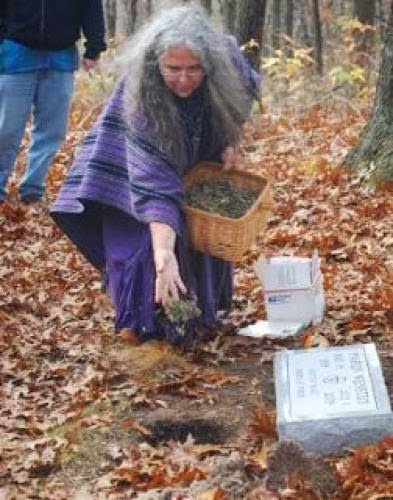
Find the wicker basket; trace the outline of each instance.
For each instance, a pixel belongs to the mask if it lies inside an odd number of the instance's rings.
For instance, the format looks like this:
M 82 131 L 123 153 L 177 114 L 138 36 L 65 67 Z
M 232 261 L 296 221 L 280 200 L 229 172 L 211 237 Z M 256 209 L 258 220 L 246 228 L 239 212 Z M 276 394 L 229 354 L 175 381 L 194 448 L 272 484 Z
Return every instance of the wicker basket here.
M 253 190 L 260 193 L 257 199 L 246 213 L 240 218 L 234 219 L 187 206 L 185 206 L 189 241 L 192 247 L 198 250 L 226 260 L 236 262 L 241 260 L 243 255 L 255 241 L 259 233 L 265 229 L 271 204 L 270 183 L 264 178 L 247 172 L 231 171 L 224 172 L 220 164 L 209 162 L 204 162 L 195 166 L 185 177 L 183 182 L 185 190 L 193 185 L 210 180 L 227 180 L 234 186 Z

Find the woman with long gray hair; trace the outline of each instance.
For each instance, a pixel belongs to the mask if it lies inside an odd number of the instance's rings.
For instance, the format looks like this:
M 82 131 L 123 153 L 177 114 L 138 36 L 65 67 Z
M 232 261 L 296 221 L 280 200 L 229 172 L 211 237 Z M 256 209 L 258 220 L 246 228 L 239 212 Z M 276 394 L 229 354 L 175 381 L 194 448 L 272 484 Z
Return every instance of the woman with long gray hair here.
M 181 340 L 175 327 L 163 312 L 171 302 L 184 297 L 196 299 L 201 315 L 188 322 L 186 340 L 192 339 L 198 329 L 211 327 L 216 323 L 218 310 L 228 310 L 231 304 L 233 271 L 231 263 L 188 248 L 186 235 L 182 178 L 192 166 L 201 161 L 221 161 L 225 169 L 234 166 L 241 128 L 250 113 L 252 102 L 258 95 L 259 77 L 248 65 L 232 37 L 225 36 L 212 29 L 206 16 L 199 8 L 186 6 L 173 8 L 148 23 L 128 43 L 123 55 L 126 69 L 96 124 L 85 140 L 51 210 L 52 217 L 93 265 L 105 274 L 108 291 L 116 311 L 115 328 L 128 332 L 129 338 L 138 341 L 164 337 L 175 343 Z

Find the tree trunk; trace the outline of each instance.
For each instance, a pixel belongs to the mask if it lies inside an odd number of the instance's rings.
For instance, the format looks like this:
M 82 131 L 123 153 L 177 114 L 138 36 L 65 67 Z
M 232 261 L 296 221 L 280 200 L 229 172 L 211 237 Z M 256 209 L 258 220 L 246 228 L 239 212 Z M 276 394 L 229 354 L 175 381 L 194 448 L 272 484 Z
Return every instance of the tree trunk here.
M 280 36 L 281 14 L 281 0 L 273 0 L 273 9 L 272 32 L 272 45 L 274 49 L 275 50 L 276 50 L 280 48 Z
M 375 33 L 372 28 L 364 31 L 357 30 L 355 37 L 357 48 L 357 55 L 356 62 L 360 65 L 369 65 L 370 61 L 370 57 L 373 58 L 375 46 Z M 354 0 L 353 7 L 353 16 L 359 20 L 362 24 L 371 26 L 373 27 L 375 23 L 376 13 L 376 4 L 375 0 Z
M 392 104 L 393 100 L 393 4 L 392 4 L 386 29 L 384 46 L 377 85 L 376 94 L 373 110 L 368 122 L 360 137 L 358 144 L 348 155 L 345 161 L 345 165 L 358 169 L 370 169 L 370 175 L 375 181 L 382 180 L 386 180 L 393 181 L 393 108 Z
M 294 7 L 293 0 L 287 0 L 286 9 L 286 16 L 285 21 L 286 35 L 288 38 L 285 42 L 285 51 L 287 56 L 290 56 L 293 38 L 294 13 Z
M 201 0 L 201 4 L 203 7 L 207 12 L 210 16 L 212 13 L 212 0 Z
M 326 40 L 333 44 L 337 40 L 337 36 L 339 32 L 339 27 L 336 22 L 336 8 L 334 0 L 327 0 L 323 6 L 324 10 L 324 22 L 322 23 L 324 28 L 324 35 Z
M 324 74 L 323 73 L 323 47 L 322 34 L 319 3 L 319 0 L 313 0 L 313 6 L 314 28 L 314 37 L 315 57 L 317 70 L 320 75 Z
M 353 0 L 353 16 L 359 19 L 360 22 L 367 24 L 374 25 L 374 23 L 376 12 L 376 4 L 375 0 Z
M 377 13 L 376 17 L 379 25 L 379 29 L 381 36 L 382 40 L 383 38 L 383 37 L 385 26 L 385 19 L 383 7 L 382 2 L 382 0 L 377 0 Z
M 241 6 L 239 13 L 236 33 L 238 41 L 241 45 L 246 45 L 245 54 L 250 63 L 254 69 L 259 70 L 260 66 L 261 50 L 266 10 L 267 0 L 242 0 Z M 256 43 L 249 43 L 252 41 Z
M 235 34 L 236 18 L 237 8 L 237 4 L 236 0 L 219 0 L 220 7 L 220 11 L 222 18 L 225 31 L 232 34 Z
M 114 38 L 116 34 L 116 0 L 106 0 L 104 5 L 105 7 L 105 18 L 106 22 L 107 38 L 109 39 Z
M 134 23 L 134 27 L 136 30 L 137 25 L 140 26 L 146 22 L 146 20 L 150 18 L 152 14 L 154 9 L 153 4 L 153 0 L 144 0 L 140 2 L 139 2 L 137 6 L 137 9 L 136 20 L 139 21 Z
M 130 34 L 134 33 L 136 24 L 137 14 L 137 8 L 138 0 L 131 0 L 129 6 L 130 10 L 129 21 L 129 34 Z
M 294 13 L 294 7 L 293 0 L 287 0 L 286 11 L 286 34 L 289 38 L 293 39 L 293 33 Z
M 152 14 L 152 0 L 145 0 L 143 3 L 145 7 L 145 18 L 150 17 Z
M 312 42 L 310 34 L 309 21 L 308 2 L 301 0 L 299 7 L 300 13 L 300 39 L 302 44 L 308 47 L 312 47 Z
M 339 0 L 338 2 L 337 11 L 338 15 L 340 15 L 341 16 L 346 14 L 345 4 L 345 0 Z
M 125 36 L 129 36 L 134 32 L 135 28 L 136 19 L 137 13 L 137 4 L 138 0 L 117 0 L 117 18 L 116 27 L 117 25 L 116 35 Z

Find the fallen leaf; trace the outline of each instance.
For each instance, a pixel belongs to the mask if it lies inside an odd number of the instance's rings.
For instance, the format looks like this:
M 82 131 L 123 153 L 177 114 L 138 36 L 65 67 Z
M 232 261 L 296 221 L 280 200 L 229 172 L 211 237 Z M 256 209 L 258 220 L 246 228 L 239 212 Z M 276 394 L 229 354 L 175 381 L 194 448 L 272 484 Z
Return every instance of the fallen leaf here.
M 330 345 L 328 340 L 324 335 L 320 334 L 307 334 L 302 336 L 302 346 L 306 349 L 314 348 L 327 347 Z
M 126 419 L 128 420 L 124 420 L 121 422 L 121 426 L 125 429 L 132 429 L 140 433 L 144 436 L 152 436 L 152 434 L 150 430 L 149 430 L 145 427 L 134 420 L 130 419 Z
M 224 489 L 217 487 L 202 493 L 198 494 L 196 498 L 198 500 L 227 500 L 228 498 Z

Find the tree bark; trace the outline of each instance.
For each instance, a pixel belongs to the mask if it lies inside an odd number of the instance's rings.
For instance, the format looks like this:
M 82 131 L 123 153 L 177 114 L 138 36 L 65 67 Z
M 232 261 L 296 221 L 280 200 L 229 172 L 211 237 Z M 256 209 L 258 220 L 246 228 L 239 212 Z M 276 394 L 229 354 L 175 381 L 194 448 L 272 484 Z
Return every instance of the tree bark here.
M 291 46 L 292 46 L 291 42 L 293 39 L 294 12 L 294 7 L 293 0 L 287 0 L 286 7 L 285 27 L 286 31 L 286 36 L 291 40 L 285 40 L 285 52 L 287 56 L 290 56 L 291 52 Z
M 337 13 L 341 16 L 346 14 L 345 4 L 345 0 L 338 0 Z
M 145 16 L 146 18 L 151 16 L 152 14 L 152 0 L 145 0 L 144 5 L 145 3 Z
M 273 0 L 273 9 L 272 32 L 272 45 L 275 51 L 276 50 L 280 48 L 280 37 L 281 15 L 281 0 Z
M 236 21 L 237 15 L 237 0 L 219 0 L 220 8 L 220 12 L 223 20 L 223 24 L 225 29 L 228 33 L 235 34 Z
M 370 175 L 375 181 L 384 180 L 393 181 L 393 108 L 392 104 L 393 100 L 393 5 L 392 3 L 385 34 L 384 46 L 377 85 L 376 95 L 372 112 L 368 122 L 361 135 L 358 144 L 348 155 L 344 163 L 347 166 L 359 169 L 370 169 Z
M 107 37 L 110 39 L 115 37 L 116 33 L 116 0 L 106 0 L 104 5 L 105 9 L 105 19 L 106 23 Z
M 323 74 L 323 45 L 321 24 L 320 13 L 319 0 L 313 0 L 313 6 L 314 28 L 314 45 L 316 65 L 318 73 L 321 75 Z
M 201 4 L 203 7 L 207 12 L 210 16 L 212 13 L 212 0 L 201 0 Z
M 309 20 L 308 3 L 306 0 L 301 0 L 299 8 L 300 8 L 300 14 L 301 36 L 301 40 L 302 44 L 308 47 L 312 47 L 312 42 L 310 34 L 309 24 Z
M 385 26 L 385 19 L 383 7 L 382 2 L 382 0 L 377 0 L 377 13 L 376 17 L 379 25 L 379 30 L 381 34 L 382 39 L 383 37 L 383 35 Z
M 129 6 L 130 10 L 129 21 L 129 34 L 130 34 L 134 33 L 136 24 L 137 14 L 137 8 L 138 0 L 131 0 Z
M 369 65 L 370 57 L 372 58 L 374 54 L 375 44 L 375 33 L 373 29 L 369 29 L 365 31 L 358 31 L 355 33 L 355 37 L 357 48 L 357 55 L 356 62 L 361 65 Z M 371 26 L 373 27 L 375 23 L 376 13 L 376 4 L 375 0 L 354 0 L 353 7 L 353 16 L 359 20 L 362 24 Z
M 358 18 L 361 23 L 367 24 L 374 25 L 374 23 L 376 12 L 376 4 L 375 0 L 353 0 L 353 13 L 354 17 Z
M 146 20 L 150 18 L 153 13 L 154 8 L 153 7 L 153 0 L 144 0 L 140 2 L 139 2 L 137 6 L 136 20 L 134 24 L 134 29 L 136 29 L 137 25 L 140 26 L 144 23 L 146 22 Z
M 131 35 L 134 31 L 135 27 L 137 12 L 137 4 L 138 0 L 117 0 L 117 4 L 116 35 L 127 36 Z
M 247 58 L 254 69 L 259 70 L 260 66 L 262 42 L 266 11 L 267 0 L 242 0 L 241 9 L 240 7 L 236 32 L 237 38 L 240 45 L 244 45 L 248 44 L 244 52 Z M 252 40 L 257 43 L 248 43 Z
M 288 37 L 292 39 L 293 35 L 294 12 L 294 5 L 293 0 L 287 0 L 286 11 L 286 34 Z

